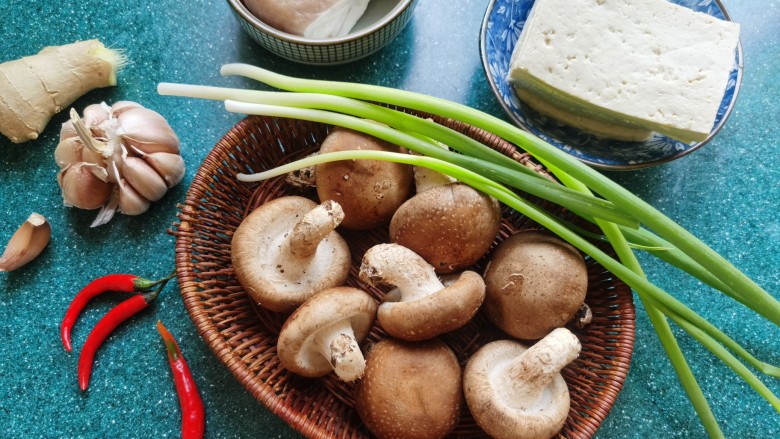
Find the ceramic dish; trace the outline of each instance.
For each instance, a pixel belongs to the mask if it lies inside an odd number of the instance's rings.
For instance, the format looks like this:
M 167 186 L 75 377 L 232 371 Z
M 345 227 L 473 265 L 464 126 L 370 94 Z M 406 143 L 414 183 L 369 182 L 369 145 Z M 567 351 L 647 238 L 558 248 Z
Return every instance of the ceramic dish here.
M 234 174 L 258 172 L 305 155 L 317 149 L 331 127 L 311 122 L 252 116 L 241 121 L 223 137 L 209 154 L 193 179 L 173 233 L 176 237 L 176 269 L 184 304 L 200 335 L 212 351 L 244 387 L 265 406 L 308 438 L 371 438 L 354 410 L 354 383 L 342 383 L 332 375 L 317 379 L 303 378 L 289 372 L 281 366 L 276 353 L 277 336 L 286 316 L 265 310 L 254 304 L 234 276 L 230 253 L 232 235 L 246 215 L 257 206 L 281 196 L 294 194 L 315 198 L 316 190 L 293 187 L 282 177 L 254 184 L 237 183 Z M 633 350 L 635 314 L 631 290 L 590 258 L 586 258 L 590 278 L 586 301 L 593 313 L 592 322 L 583 328 L 571 328 L 584 346 L 578 358 L 562 371 L 571 394 L 571 411 L 559 438 L 591 438 L 612 407 L 627 375 Z M 461 365 L 482 345 L 497 338 L 506 338 L 480 313 L 464 327 L 441 337 L 454 350 Z M 366 290 L 379 302 L 387 290 L 371 287 L 358 280 L 357 273 L 363 254 L 372 245 L 388 241 L 388 231 L 382 227 L 358 233 L 338 229 L 349 245 L 352 257 L 352 268 L 346 284 Z M 468 125 L 434 117 L 438 122 L 468 135 L 506 154 L 514 151 L 512 144 Z M 502 224 L 496 243 L 521 229 L 539 227 L 510 209 L 504 209 Z M 482 438 L 486 435 L 476 424 L 465 408 L 452 437 Z M 371 343 L 385 336 L 376 324 L 368 337 Z M 553 214 L 565 215 L 565 211 L 549 204 L 542 205 Z M 481 260 L 473 269 L 481 273 L 486 261 Z M 516 156 L 519 161 L 529 161 L 527 155 Z
M 535 0 L 492 0 L 487 8 L 480 35 L 480 48 L 483 66 L 488 80 L 501 105 L 511 120 L 520 127 L 527 130 L 596 168 L 612 170 L 630 170 L 662 164 L 686 155 L 706 144 L 722 127 L 731 112 L 738 94 L 742 78 L 743 53 L 740 43 L 737 47 L 734 66 L 711 133 L 704 141 L 687 144 L 656 133 L 653 137 L 643 142 L 628 142 L 608 140 L 595 137 L 541 115 L 520 101 L 512 88 L 506 81 L 513 49 Z M 721 19 L 731 20 L 720 0 L 671 0 L 672 2 Z
M 347 63 L 366 57 L 386 46 L 406 27 L 412 16 L 417 0 L 371 0 L 366 10 L 347 36 L 324 39 L 314 39 L 302 37 L 277 30 L 258 19 L 247 9 L 242 0 L 228 0 L 234 15 L 248 35 L 264 48 L 277 55 L 296 62 L 315 65 L 331 65 Z

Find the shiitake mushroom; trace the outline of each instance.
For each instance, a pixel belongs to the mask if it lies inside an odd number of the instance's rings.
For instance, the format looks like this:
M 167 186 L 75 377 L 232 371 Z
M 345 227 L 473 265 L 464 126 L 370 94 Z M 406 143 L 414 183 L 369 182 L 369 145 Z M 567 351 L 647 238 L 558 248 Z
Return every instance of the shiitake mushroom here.
M 315 185 L 320 201 L 333 200 L 340 204 L 344 212 L 342 227 L 355 230 L 366 230 L 387 224 L 398 207 L 407 200 L 413 188 L 413 176 L 411 167 L 404 164 L 374 160 L 351 160 L 320 164 L 315 166 Z M 372 136 L 343 128 L 337 127 L 331 131 L 320 146 L 320 153 L 324 153 L 351 150 L 368 150 L 392 152 L 405 152 L 402 148 Z

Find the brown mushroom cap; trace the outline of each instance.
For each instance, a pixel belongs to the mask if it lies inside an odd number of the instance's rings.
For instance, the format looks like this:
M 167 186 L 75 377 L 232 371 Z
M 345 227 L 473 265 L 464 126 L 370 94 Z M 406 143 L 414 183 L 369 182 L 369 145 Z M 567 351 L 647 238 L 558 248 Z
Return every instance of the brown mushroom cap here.
M 333 287 L 318 293 L 303 303 L 287 320 L 280 331 L 277 347 L 278 356 L 282 365 L 291 372 L 308 377 L 324 376 L 333 371 L 344 381 L 352 381 L 362 375 L 365 363 L 358 344 L 366 338 L 374 322 L 376 313 L 376 304 L 373 298 L 364 291 L 350 287 Z
M 463 326 L 475 315 L 484 299 L 485 293 L 485 285 L 481 276 L 474 271 L 465 271 L 453 282 L 446 286 L 440 281 L 432 267 L 418 255 L 406 248 L 396 244 L 379 244 L 368 250 L 364 255 L 359 274 L 361 279 L 370 284 L 389 284 L 397 287 L 386 294 L 378 309 L 378 320 L 381 327 L 389 334 L 395 337 L 412 341 L 429 339 Z
M 235 232 L 231 244 L 231 258 L 236 277 L 251 297 L 264 307 L 274 311 L 289 312 L 318 291 L 345 283 L 351 263 L 348 245 L 335 230 L 339 220 L 340 211 L 334 203 L 324 203 L 320 206 L 308 199 L 296 195 L 275 199 L 260 206 L 244 219 Z
M 574 247 L 555 237 L 538 231 L 523 231 L 509 237 L 497 246 L 484 273 L 484 279 L 486 284 L 485 313 L 494 324 L 513 337 L 529 340 L 543 337 L 555 328 L 563 326 L 573 318 L 584 302 L 588 283 L 588 273 L 583 257 Z
M 398 208 L 390 223 L 390 238 L 392 242 L 408 247 L 420 255 L 440 273 L 450 273 L 460 271 L 474 264 L 485 254 L 493 243 L 500 226 L 501 216 L 498 201 L 462 183 L 453 183 L 429 189 L 415 195 Z
M 567 385 L 560 373 L 561 369 L 576 358 L 581 348 L 578 338 L 565 328 L 558 328 L 529 349 L 514 340 L 500 340 L 489 343 L 480 348 L 469 360 L 464 371 L 463 385 L 466 402 L 477 424 L 492 437 L 499 439 L 539 439 L 550 438 L 560 431 L 568 415 L 570 404 L 570 398 Z
M 438 340 L 411 343 L 390 339 L 384 339 L 373 346 L 368 353 L 365 375 L 358 385 L 355 397 L 356 410 L 368 429 L 379 438 L 432 439 L 445 437 L 458 422 L 462 403 L 461 370 L 455 355 L 445 344 Z
M 453 283 L 432 294 L 419 299 L 404 301 L 398 289 L 393 290 L 387 294 L 378 309 L 377 319 L 382 328 L 389 334 L 402 339 L 412 341 L 429 339 L 462 327 L 472 319 L 483 302 L 485 295 L 485 285 L 483 279 L 478 273 L 471 271 L 464 271 Z
M 396 209 L 409 197 L 412 190 L 413 182 L 412 168 L 408 165 L 384 161 L 368 160 L 353 160 L 320 164 L 315 167 L 315 182 L 320 200 L 335 200 L 341 205 L 345 213 L 345 217 L 341 225 L 347 229 L 366 230 L 388 223 Z M 335 128 L 325 139 L 320 148 L 321 153 L 349 150 L 367 150 L 401 152 L 401 148 L 372 136 L 342 128 Z

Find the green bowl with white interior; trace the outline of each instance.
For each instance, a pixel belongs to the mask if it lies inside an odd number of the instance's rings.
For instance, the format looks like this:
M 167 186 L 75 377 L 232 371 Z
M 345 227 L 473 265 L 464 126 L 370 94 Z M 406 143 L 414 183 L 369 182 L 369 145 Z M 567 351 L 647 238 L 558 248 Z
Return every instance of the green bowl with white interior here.
M 276 55 L 296 62 L 313 65 L 331 65 L 348 63 L 369 56 L 387 45 L 407 26 L 418 0 L 370 0 L 364 12 L 348 34 L 340 37 L 324 38 L 308 38 L 279 30 L 264 22 L 251 13 L 243 0 L 227 0 L 235 16 L 245 31 L 261 46 Z

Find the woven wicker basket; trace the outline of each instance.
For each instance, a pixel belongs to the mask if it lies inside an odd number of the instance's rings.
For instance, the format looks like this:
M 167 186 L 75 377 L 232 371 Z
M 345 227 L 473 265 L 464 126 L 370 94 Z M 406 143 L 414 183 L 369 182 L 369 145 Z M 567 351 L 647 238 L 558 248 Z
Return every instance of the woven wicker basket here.
M 313 438 L 370 438 L 353 408 L 353 384 L 345 384 L 331 376 L 319 379 L 302 378 L 286 371 L 276 357 L 276 337 L 285 317 L 256 307 L 233 275 L 230 257 L 231 236 L 245 215 L 258 205 L 282 195 L 293 194 L 315 197 L 316 193 L 302 191 L 287 184 L 283 178 L 252 184 L 238 183 L 233 176 L 238 172 L 251 173 L 270 168 L 312 151 L 327 134 L 329 127 L 311 122 L 251 116 L 240 122 L 224 136 L 207 157 L 193 180 L 173 233 L 176 237 L 176 269 L 185 305 L 200 334 L 214 353 L 253 396 L 305 436 Z M 589 438 L 593 435 L 612 407 L 628 371 L 634 340 L 634 308 L 630 289 L 592 260 L 588 258 L 589 290 L 586 301 L 593 311 L 593 322 L 583 329 L 572 328 L 582 342 L 582 354 L 562 371 L 571 391 L 571 411 L 560 436 L 568 438 Z M 467 326 L 443 337 L 464 365 L 471 353 L 487 342 L 503 336 L 480 314 Z M 369 232 L 341 232 L 350 245 L 354 261 L 348 284 L 365 289 L 380 300 L 384 292 L 364 285 L 355 276 L 363 253 L 373 244 L 388 241 L 386 230 L 379 229 Z M 434 118 L 438 122 L 462 132 L 544 173 L 542 169 L 501 139 L 459 122 Z M 506 208 L 497 242 L 520 229 L 536 227 L 522 216 Z M 464 404 L 464 411 L 452 437 L 485 437 L 485 433 L 476 425 Z M 374 328 L 369 343 L 384 336 L 380 328 Z M 558 207 L 536 202 L 564 216 Z

